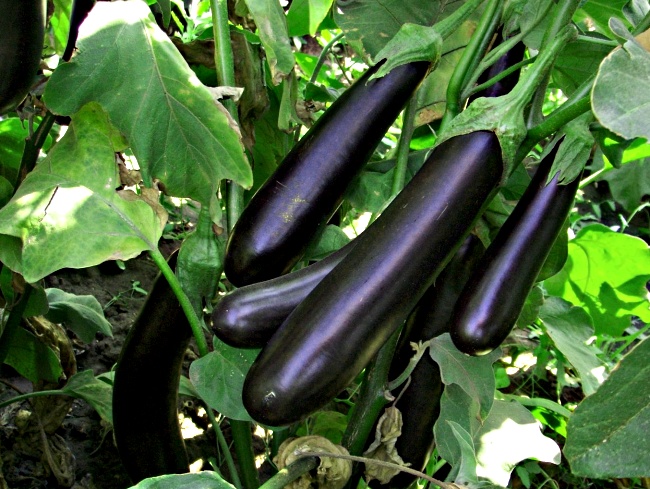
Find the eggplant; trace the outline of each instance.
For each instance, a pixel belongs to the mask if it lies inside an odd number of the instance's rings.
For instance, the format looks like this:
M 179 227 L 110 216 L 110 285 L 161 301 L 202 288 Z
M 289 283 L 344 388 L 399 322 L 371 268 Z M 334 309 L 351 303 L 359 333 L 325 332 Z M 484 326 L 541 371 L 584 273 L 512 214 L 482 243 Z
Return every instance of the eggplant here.
M 314 288 L 347 254 L 353 248 L 354 240 L 340 249 L 321 260 L 304 268 L 276 278 L 239 288 L 225 296 L 217 303 L 212 312 L 212 330 L 217 337 L 231 346 L 242 348 L 262 348 L 295 308 Z
M 0 56 L 0 116 L 16 108 L 26 97 L 36 78 L 40 63 L 44 40 L 46 17 L 46 0 L 0 0 Z
M 331 400 L 351 382 L 404 320 L 458 248 L 496 190 L 504 171 L 499 142 L 495 134 L 489 131 L 479 131 L 451 138 L 436 147 L 421 169 L 378 218 L 357 239 L 354 248 L 314 289 L 286 320 L 263 349 L 247 374 L 243 390 L 243 402 L 251 417 L 262 424 L 280 426 L 299 421 Z
M 230 282 L 239 287 L 266 280 L 288 273 L 301 258 L 307 247 L 337 209 L 349 184 L 361 170 L 389 128 L 427 73 L 430 65 L 425 62 L 416 62 L 397 67 L 383 78 L 368 80 L 378 69 L 381 63 L 371 68 L 351 87 L 342 94 L 325 112 L 302 139 L 296 144 L 271 176 L 253 196 L 235 225 L 229 238 L 224 261 L 224 271 Z
M 119 454 L 127 473 L 135 484 L 148 477 L 189 472 L 189 463 L 178 420 L 177 407 L 179 383 L 183 359 L 192 335 L 191 327 L 174 293 L 164 276 L 158 275 L 143 307 L 130 330 L 121 351 L 115 371 L 112 402 L 114 437 Z M 171 268 L 175 267 L 176 253 L 169 260 Z
M 69 61 L 71 58 L 74 50 L 76 46 L 76 42 L 78 37 L 78 32 L 79 28 L 96 3 L 96 0 L 73 0 L 71 12 L 70 25 L 67 43 L 62 58 L 65 61 Z
M 511 214 L 501 228 L 488 248 L 478 269 L 465 286 L 454 312 L 450 333 L 455 346 L 461 351 L 470 355 L 482 355 L 491 352 L 503 342 L 513 328 L 518 317 L 542 267 L 570 212 L 578 188 L 580 177 L 565 185 L 559 182 L 559 173 L 547 184 L 548 178 L 559 144 L 541 161 L 532 180 Z

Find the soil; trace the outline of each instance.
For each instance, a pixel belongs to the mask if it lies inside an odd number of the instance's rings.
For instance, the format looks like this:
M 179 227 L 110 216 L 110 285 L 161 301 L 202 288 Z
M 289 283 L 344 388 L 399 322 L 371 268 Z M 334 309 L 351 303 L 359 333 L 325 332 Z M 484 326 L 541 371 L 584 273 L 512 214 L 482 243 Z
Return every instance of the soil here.
M 0 411 L 0 489 L 71 487 L 78 489 L 124 489 L 132 485 L 121 464 L 109 426 L 105 425 L 95 410 L 86 401 L 59 396 L 38 398 L 48 402 L 39 409 L 33 402 L 14 403 Z M 75 354 L 77 371 L 92 369 L 95 375 L 110 371 L 117 361 L 123 341 L 146 298 L 144 294 L 136 291 L 134 285 L 148 292 L 159 270 L 145 252 L 137 258 L 127 261 L 123 271 L 113 262 L 82 270 L 62 270 L 45 279 L 45 287 L 54 287 L 80 295 L 93 294 L 105 309 L 105 315 L 113 328 L 113 338 L 99 334 L 91 344 L 83 344 L 70 333 Z M 0 402 L 19 394 L 30 392 L 36 387 L 4 365 L 0 374 Z M 211 430 L 188 442 L 188 452 L 193 460 L 207 450 L 216 451 Z M 183 399 L 181 409 L 201 423 L 191 402 Z M 53 424 L 48 415 L 63 408 L 63 415 Z M 172 242 L 161 246 L 164 255 L 168 255 L 176 245 Z M 194 357 L 191 346 L 185 359 Z

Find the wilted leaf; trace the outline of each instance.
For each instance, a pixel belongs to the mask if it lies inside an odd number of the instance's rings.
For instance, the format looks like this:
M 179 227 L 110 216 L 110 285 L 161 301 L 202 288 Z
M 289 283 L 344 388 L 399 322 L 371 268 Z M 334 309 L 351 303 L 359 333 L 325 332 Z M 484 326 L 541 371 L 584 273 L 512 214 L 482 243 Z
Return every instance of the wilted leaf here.
M 27 282 L 35 282 L 63 267 L 82 268 L 96 265 L 110 259 L 130 259 L 142 252 L 156 247 L 164 225 L 150 205 L 138 198 L 126 201 L 114 190 L 120 185 L 115 153 L 124 149 L 124 141 L 110 124 L 107 116 L 96 103 L 90 103 L 74 115 L 68 132 L 25 179 L 12 199 L 0 212 L 0 260 L 13 270 L 22 274 Z
M 566 445 L 563 449 L 573 473 L 578 476 L 601 479 L 610 478 L 647 477 L 650 475 L 650 435 L 650 398 L 648 394 L 648 380 L 650 376 L 650 340 L 646 339 L 627 354 L 596 393 L 581 402 L 569 420 Z
M 146 479 L 128 489 L 235 489 L 233 485 L 226 481 L 214 471 L 203 471 L 205 472 L 183 474 L 165 475 Z

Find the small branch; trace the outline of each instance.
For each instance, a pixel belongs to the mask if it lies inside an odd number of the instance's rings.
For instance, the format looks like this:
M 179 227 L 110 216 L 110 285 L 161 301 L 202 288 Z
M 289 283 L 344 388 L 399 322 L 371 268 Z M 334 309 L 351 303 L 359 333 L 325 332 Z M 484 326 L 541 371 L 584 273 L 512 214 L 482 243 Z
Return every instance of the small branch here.
M 27 174 L 33 170 L 38 159 L 39 153 L 44 144 L 51 129 L 55 121 L 55 116 L 52 112 L 47 111 L 35 133 L 30 136 L 26 141 L 25 148 L 22 157 L 18 174 L 17 180 L 14 185 L 14 192 Z
M 332 38 L 323 48 L 320 54 L 312 74 L 310 78 L 310 83 L 315 83 L 317 79 L 319 73 L 324 63 L 329 52 L 336 42 L 344 36 L 343 31 Z
M 218 444 L 225 458 L 228 469 L 231 476 L 232 482 L 236 489 L 242 489 L 242 484 L 233 459 L 230 449 L 212 409 L 206 403 L 205 408 L 214 431 L 217 437 Z
M 305 452 L 300 454 L 298 460 L 300 460 L 304 457 L 319 457 L 343 459 L 366 464 L 375 464 L 383 467 L 408 473 L 419 477 L 439 486 L 444 489 L 456 489 L 459 487 L 454 484 L 444 482 L 429 476 L 421 472 L 411 468 L 393 463 L 374 459 L 350 455 L 333 454 L 326 452 Z
M 406 173 L 408 165 L 408 158 L 414 127 L 415 116 L 417 111 L 417 96 L 415 93 L 411 98 L 404 111 L 402 129 L 397 148 L 396 161 L 396 165 L 393 176 L 391 192 L 391 197 L 395 196 L 401 191 L 404 186 Z
M 235 451 L 238 460 L 242 476 L 243 489 L 257 489 L 260 485 L 257 467 L 255 466 L 253 445 L 252 444 L 251 423 L 247 421 L 242 421 L 229 419 L 232 433 Z
M 71 397 L 76 397 L 68 392 L 66 392 L 59 390 L 45 390 L 43 391 L 38 391 L 19 395 L 7 400 L 0 403 L 0 409 L 1 409 L 15 403 L 37 397 L 41 397 L 55 395 L 61 395 Z

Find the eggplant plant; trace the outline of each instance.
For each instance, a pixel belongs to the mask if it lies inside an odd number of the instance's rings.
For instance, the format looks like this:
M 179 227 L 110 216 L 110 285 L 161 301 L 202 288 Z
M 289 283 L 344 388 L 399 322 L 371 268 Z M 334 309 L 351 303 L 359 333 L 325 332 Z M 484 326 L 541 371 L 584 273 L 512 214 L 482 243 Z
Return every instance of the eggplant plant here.
M 648 128 L 640 107 L 648 106 L 650 60 L 646 42 L 650 19 L 647 2 L 465 0 L 460 2 L 406 0 L 379 8 L 372 0 L 238 2 L 234 7 L 223 0 L 75 2 L 5 4 L 0 26 L 0 178 L 0 360 L 36 385 L 45 377 L 62 387 L 1 400 L 1 407 L 35 396 L 64 395 L 89 401 L 111 427 L 124 470 L 135 487 L 223 487 L 276 489 L 297 483 L 303 486 L 404 488 L 425 479 L 441 487 L 540 487 L 553 479 L 557 486 L 648 487 L 648 438 L 641 436 L 648 400 L 637 380 L 647 374 L 649 247 Z M 26 321 L 38 312 L 66 325 L 74 309 L 59 292 L 43 292 L 40 282 L 59 269 L 89 268 L 113 259 L 128 263 L 145 251 L 161 272 L 134 322 L 112 372 L 65 376 L 54 346 L 27 331 Z M 183 439 L 179 417 L 179 392 L 197 406 L 192 417 L 213 433 L 217 444 L 199 457 Z M 90 344 L 96 331 L 111 335 L 94 308 L 91 330 L 67 328 Z M 159 245 L 173 233 L 177 251 L 168 262 Z M 197 209 L 179 234 L 179 205 Z M 45 352 L 47 368 L 35 375 L 36 352 Z M 567 389 L 579 392 L 578 401 L 565 397 Z

